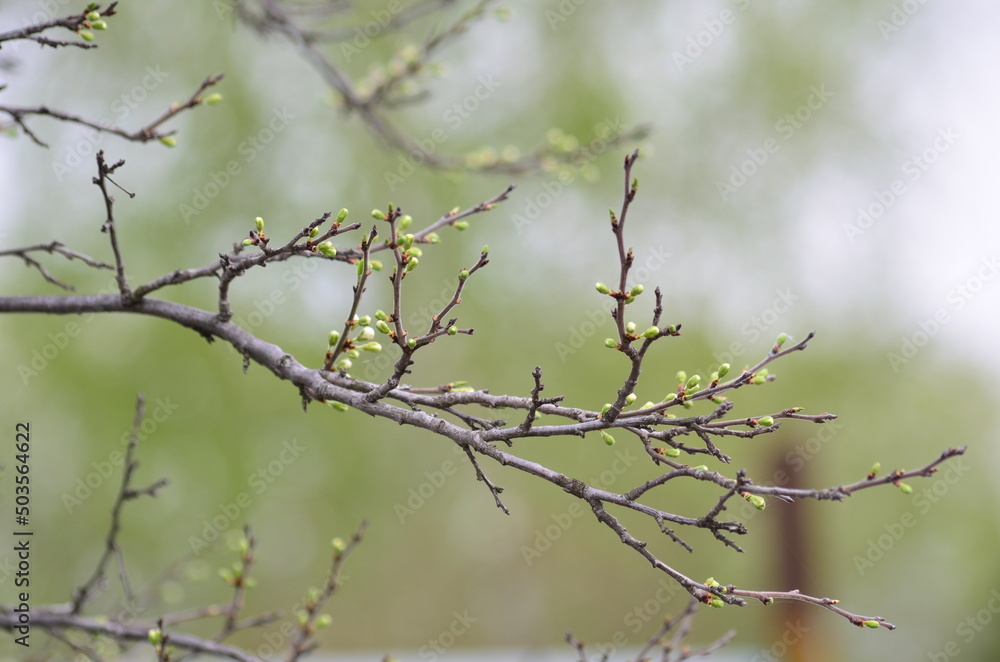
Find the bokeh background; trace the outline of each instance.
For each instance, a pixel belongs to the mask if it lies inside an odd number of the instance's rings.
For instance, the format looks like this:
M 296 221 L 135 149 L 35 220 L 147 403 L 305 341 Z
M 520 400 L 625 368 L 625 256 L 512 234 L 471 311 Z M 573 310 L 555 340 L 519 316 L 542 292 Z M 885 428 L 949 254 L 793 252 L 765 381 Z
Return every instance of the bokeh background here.
M 662 343 L 647 364 L 639 400 L 658 400 L 673 387 L 676 370 L 705 374 L 722 360 L 741 368 L 763 357 L 779 333 L 819 333 L 807 351 L 775 365 L 776 382 L 735 394 L 735 415 L 762 414 L 792 405 L 841 416 L 826 427 L 787 424 L 775 435 L 725 443 L 725 450 L 760 483 L 782 470 L 801 485 L 824 487 L 861 479 L 876 460 L 887 470 L 920 466 L 949 446 L 970 445 L 969 454 L 906 495 L 892 488 L 862 492 L 842 503 L 770 504 L 765 512 L 733 510 L 751 529 L 742 556 L 695 531 L 690 555 L 631 517 L 623 520 L 685 574 L 756 588 L 799 588 L 897 623 L 898 631 L 860 631 L 822 609 L 793 612 L 755 606 L 706 611 L 697 619 L 694 642 L 738 628 L 735 658 L 995 660 L 1000 651 L 996 423 L 998 225 L 996 213 L 996 6 L 983 0 L 955 4 L 875 0 L 822 5 L 803 2 L 512 2 L 507 20 L 487 19 L 440 53 L 445 75 L 425 81 L 432 98 L 393 117 L 419 139 L 444 129 L 440 151 L 454 155 L 513 145 L 524 153 L 563 134 L 587 142 L 602 123 L 652 128 L 643 142 L 601 151 L 586 166 L 519 177 L 511 200 L 429 251 L 408 281 L 409 318 L 416 325 L 488 242 L 493 261 L 468 287 L 459 321 L 477 331 L 425 349 L 410 381 L 426 386 L 461 379 L 496 393 L 528 393 L 531 368 L 542 365 L 547 393 L 595 410 L 612 397 L 626 373 L 622 358 L 602 346 L 612 327 L 592 283 L 615 279 L 616 262 L 606 209 L 620 206 L 622 156 L 639 145 L 640 191 L 627 228 L 647 289 L 664 288 L 667 322 L 683 323 L 683 337 Z M 589 642 L 641 643 L 664 615 L 681 611 L 686 599 L 586 513 L 565 526 L 537 558 L 524 553 L 569 512 L 571 499 L 551 486 L 485 463 L 512 512 L 505 517 L 455 449 L 428 434 L 316 406 L 303 413 L 297 393 L 255 365 L 244 375 L 236 352 L 162 321 L 124 316 L 67 318 L 16 315 L 0 317 L 5 427 L 29 419 L 34 429 L 35 603 L 66 600 L 99 556 L 119 476 L 105 474 L 131 423 L 136 393 L 146 394 L 151 419 L 142 433 L 140 480 L 170 479 L 161 497 L 128 506 L 122 540 L 134 583 L 151 603 L 141 617 L 227 599 L 216 569 L 230 564 L 243 522 L 252 523 L 259 541 L 258 582 L 248 612 L 291 609 L 325 575 L 330 539 L 371 521 L 322 640 L 329 649 L 426 660 L 443 641 L 452 660 L 482 648 L 542 649 L 560 646 L 566 630 Z M 118 196 L 120 235 L 133 284 L 209 261 L 243 237 L 258 214 L 278 240 L 325 212 L 347 207 L 357 219 L 394 201 L 421 224 L 494 195 L 512 178 L 420 170 L 396 183 L 400 157 L 332 104 L 330 92 L 289 43 L 236 26 L 228 3 L 123 2 L 95 51 L 4 46 L 3 104 L 46 104 L 135 129 L 192 92 L 207 74 L 224 72 L 222 105 L 197 109 L 173 121 L 179 146 L 137 145 L 42 119 L 31 122 L 48 150 L 19 135 L 0 141 L 0 236 L 3 248 L 56 239 L 98 258 L 110 259 L 92 161 L 96 146 L 127 162 L 116 179 L 137 197 Z M 321 362 L 328 330 L 342 324 L 354 271 L 292 262 L 251 273 L 233 287 L 238 318 L 310 366 Z M 521 442 L 514 450 L 585 480 L 622 465 L 604 486 L 623 491 L 653 474 L 624 438 L 611 450 L 596 438 Z M 372 43 L 345 66 L 357 78 L 471 4 L 456 2 L 443 13 Z M 14 259 L 0 261 L 3 293 L 59 293 Z M 682 515 L 702 514 L 716 494 L 685 484 L 654 498 Z M 0 22 L 8 28 L 76 5 L 23 1 L 0 5 Z M 108 275 L 49 258 L 50 269 L 85 293 L 107 288 Z M 214 289 L 207 280 L 162 293 L 173 300 L 211 307 Z M 206 550 L 195 543 L 242 495 L 250 499 Z M 494 87 L 460 123 L 448 109 L 469 102 L 485 77 Z M 387 374 L 384 361 L 357 364 L 353 374 L 374 380 Z M 387 306 L 387 283 L 377 278 L 365 311 Z M 370 21 L 385 3 L 358 1 L 353 20 Z M 208 186 L 231 159 L 241 170 L 223 187 Z M 257 651 L 275 628 L 236 640 Z M 184 213 L 200 193 L 211 199 L 196 214 Z M 12 577 L 4 572 L 0 592 L 10 601 Z

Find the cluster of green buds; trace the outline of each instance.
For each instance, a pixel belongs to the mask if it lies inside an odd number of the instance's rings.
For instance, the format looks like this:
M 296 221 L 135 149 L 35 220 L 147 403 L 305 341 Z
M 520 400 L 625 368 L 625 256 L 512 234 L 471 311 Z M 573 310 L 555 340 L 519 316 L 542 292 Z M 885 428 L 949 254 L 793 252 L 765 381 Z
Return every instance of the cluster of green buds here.
M 635 298 L 644 292 L 644 286 L 640 284 L 635 285 L 627 292 L 621 292 L 615 291 L 602 282 L 597 282 L 594 287 L 599 293 L 610 296 L 616 299 L 623 299 L 626 304 L 634 302 Z M 676 333 L 676 328 L 673 328 L 673 332 L 669 335 Z
M 95 38 L 93 33 L 88 30 L 108 30 L 107 23 L 103 20 L 98 8 L 97 2 L 88 4 L 88 12 L 85 17 L 85 21 L 81 25 L 77 32 L 82 39 L 87 42 L 93 42 Z
M 769 370 L 766 368 L 764 368 L 759 371 L 753 374 L 750 378 L 749 383 L 753 385 L 761 385 L 768 381 L 769 374 Z
M 248 589 L 256 587 L 256 580 L 251 577 L 244 577 L 244 565 L 240 563 L 233 563 L 231 568 L 221 568 L 218 572 L 219 576 L 229 585 L 233 587 L 243 587 Z
M 242 241 L 242 245 L 248 247 L 252 245 L 265 246 L 269 243 L 269 239 L 264 232 L 265 223 L 262 217 L 256 217 L 254 220 L 255 228 L 248 233 L 248 237 Z
M 728 593 L 728 588 L 722 587 L 720 583 L 712 577 L 710 577 L 703 582 L 705 586 L 717 589 L 723 594 Z M 708 604 L 714 608 L 721 608 L 725 605 L 724 601 L 714 594 L 711 594 L 711 598 L 706 598 L 706 604 Z

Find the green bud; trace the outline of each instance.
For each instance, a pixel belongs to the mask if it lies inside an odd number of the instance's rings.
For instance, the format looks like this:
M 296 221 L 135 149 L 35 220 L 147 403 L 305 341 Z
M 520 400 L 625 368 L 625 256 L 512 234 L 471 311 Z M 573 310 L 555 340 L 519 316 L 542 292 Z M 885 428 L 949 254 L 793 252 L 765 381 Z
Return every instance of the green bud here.
M 177 145 L 177 140 L 172 136 L 163 136 L 158 139 L 162 144 L 168 147 L 172 148 Z M 92 37 L 91 39 L 86 41 L 92 41 Z M 81 33 L 81 37 L 84 33 Z
M 347 412 L 350 408 L 349 406 L 343 403 L 337 402 L 328 402 L 327 404 L 332 408 L 340 412 Z
M 379 342 L 373 341 L 365 344 L 361 346 L 362 350 L 372 353 L 377 353 L 381 352 L 382 348 Z
M 340 332 L 334 330 L 329 333 L 329 347 L 335 347 L 338 343 L 340 339 Z
M 644 290 L 644 286 L 640 284 L 636 284 L 630 291 L 630 296 L 634 298 L 641 294 Z
M 599 282 L 594 285 L 597 291 L 602 294 L 610 294 L 611 291 L 609 287 L 603 283 Z
M 353 348 L 346 351 L 346 354 L 350 359 L 355 360 L 360 357 L 360 352 L 357 348 Z
M 762 496 L 754 494 L 748 494 L 745 498 L 753 507 L 759 511 L 763 511 L 765 509 L 766 505 L 765 499 Z
M 758 419 L 758 425 L 765 427 L 769 427 L 774 425 L 774 421 L 773 417 L 768 415 L 769 416 L 764 416 Z
M 147 636 L 150 643 L 154 646 L 159 646 L 162 642 L 162 632 L 159 628 L 154 628 L 149 630 Z
M 600 414 L 602 415 L 604 414 L 611 409 L 612 405 L 611 403 L 605 403 L 602 407 Z
M 342 208 L 339 212 L 336 218 L 336 223 L 342 223 L 348 216 L 349 212 L 346 208 Z
M 485 254 L 484 255 L 489 253 L 489 247 L 488 245 L 484 245 L 481 250 L 481 254 Z
M 864 621 L 864 626 L 869 628 L 873 628 L 873 629 L 881 627 L 881 625 L 878 621 L 874 620 L 868 620 Z
M 254 219 L 255 225 L 257 232 L 263 232 L 264 228 L 264 220 L 259 216 Z
M 451 336 L 457 335 L 458 331 L 457 327 L 453 326 L 449 326 L 447 330 L 447 334 Z
M 316 628 L 319 629 L 327 627 L 331 625 L 333 621 L 332 617 L 328 614 L 323 614 L 318 617 L 315 623 Z
M 462 270 L 459 275 L 459 279 L 463 281 L 467 279 L 470 276 L 469 271 L 465 270 Z
M 701 379 L 700 375 L 695 374 L 688 379 L 686 383 L 686 389 L 692 389 L 697 387 Z
M 335 368 L 339 371 L 344 371 L 348 370 L 352 367 L 353 363 L 349 358 L 345 357 L 341 357 L 336 363 Z
M 310 229 L 309 235 L 308 235 L 310 239 L 313 239 L 319 235 L 321 231 L 319 226 L 317 226 Z
M 425 238 L 426 242 L 432 244 L 440 244 L 440 238 L 438 234 L 433 232 L 428 234 Z
M 671 402 L 677 398 L 677 394 L 675 393 L 671 393 L 666 396 L 665 397 L 662 402 L 667 403 Z
M 242 245 L 246 247 L 253 245 L 253 240 L 249 238 L 243 240 Z
M 704 471 L 708 469 L 707 465 L 701 464 L 703 465 L 698 465 L 691 468 L 695 470 L 700 470 Z
M 644 409 L 652 407 L 656 404 L 651 401 L 647 401 L 647 402 L 643 404 L 640 408 L 640 409 Z
M 628 322 L 625 328 L 626 332 L 630 334 L 634 334 L 637 328 L 636 324 L 633 322 Z
M 417 267 L 419 263 L 419 259 L 415 257 L 411 257 L 406 264 L 406 271 L 411 271 Z
M 725 606 L 725 605 L 724 601 L 718 598 L 714 598 L 710 603 L 710 606 L 714 608 L 721 608 Z
M 775 345 L 780 348 L 789 338 L 788 333 L 782 333 L 777 337 Z
M 334 257 L 337 253 L 336 249 L 330 241 L 324 241 L 317 245 L 317 250 L 325 256 L 330 257 Z
M 385 213 L 377 209 L 373 209 L 371 213 L 372 217 L 377 220 L 386 220 L 386 216 Z
M 718 371 L 718 378 L 722 378 L 726 376 L 730 370 L 730 364 L 724 363 L 719 366 Z
M 95 30 L 107 30 L 107 25 L 105 21 L 101 20 L 91 21 L 91 28 Z
M 356 339 L 358 341 L 371 341 L 374 337 L 374 330 L 369 326 L 365 326 L 358 335 Z
M 657 338 L 660 334 L 660 329 L 655 326 L 651 326 L 644 331 L 642 335 L 648 339 Z
M 414 349 L 417 345 L 417 340 L 414 338 L 409 338 L 406 343 L 407 345 L 410 349 Z
M 380 332 L 387 335 L 392 331 L 386 321 L 380 319 L 376 321 L 375 328 Z
M 456 230 L 461 231 L 467 230 L 469 227 L 469 223 L 466 221 L 457 221 L 452 223 L 452 225 Z
M 614 437 L 605 431 L 601 430 L 601 435 L 603 440 L 606 445 L 610 446 L 614 445 L 615 441 Z
M 415 239 L 415 235 L 411 234 L 405 234 L 401 239 L 400 244 L 403 250 L 407 250 L 412 246 Z
M 676 335 L 677 333 L 677 327 L 674 325 L 670 325 L 667 327 L 667 331 L 669 335 Z
M 881 467 L 879 462 L 875 462 L 872 467 L 869 475 L 874 478 L 879 472 Z
M 344 552 L 346 548 L 346 545 L 342 538 L 338 537 L 332 538 L 331 544 L 335 552 L 340 553 Z
M 407 249 L 407 253 L 411 256 L 416 257 L 422 257 L 422 249 L 417 246 L 412 246 Z
M 358 325 L 363 327 L 371 324 L 372 319 L 370 315 L 362 315 L 357 321 Z
M 356 269 L 356 275 L 360 277 L 364 272 L 366 268 L 365 262 L 366 263 L 365 259 L 362 259 L 357 262 Z
M 218 93 L 213 93 L 202 100 L 209 105 L 216 105 L 220 104 L 223 100 L 222 94 Z
M 382 262 L 377 260 L 370 260 L 370 266 L 373 271 L 381 271 L 383 267 Z
M 681 453 L 680 449 L 672 447 L 663 449 L 663 455 L 673 458 L 679 457 Z
M 618 347 L 618 342 L 611 338 L 607 338 L 604 342 L 604 343 L 606 347 L 614 349 Z
M 98 11 L 91 11 L 86 15 L 86 20 L 91 22 L 99 20 L 101 16 Z
M 634 176 L 632 182 L 632 186 L 630 187 L 634 190 L 637 190 L 639 181 L 637 176 Z
M 627 405 L 630 405 L 634 403 L 637 398 L 637 397 L 633 392 L 626 397 L 625 401 Z
M 754 385 L 760 385 L 766 382 L 766 375 L 756 374 L 751 378 L 750 383 Z
M 309 617 L 307 612 L 304 610 L 300 610 L 296 612 L 296 619 L 300 626 L 304 626 L 308 624 Z
M 693 408 L 693 404 L 690 400 L 685 400 L 682 404 L 682 405 L 685 409 L 689 409 Z
M 390 316 L 380 309 L 374 313 L 375 319 L 382 321 L 388 321 Z
M 90 42 L 94 42 L 94 37 L 91 32 L 80 30 L 82 31 L 78 31 L 79 36 L 85 41 Z
M 911 486 L 907 484 L 903 483 L 899 483 L 898 488 L 905 494 L 911 494 L 913 490 Z
M 410 215 L 403 215 L 399 220 L 397 226 L 399 230 L 404 230 L 412 224 L 413 220 Z
M 720 583 L 715 580 L 714 577 L 709 577 L 711 578 L 706 579 L 704 583 L 705 585 L 713 588 L 717 588 L 721 586 Z
M 684 371 L 678 371 L 676 374 L 676 379 L 678 383 L 685 383 L 687 380 L 687 373 Z

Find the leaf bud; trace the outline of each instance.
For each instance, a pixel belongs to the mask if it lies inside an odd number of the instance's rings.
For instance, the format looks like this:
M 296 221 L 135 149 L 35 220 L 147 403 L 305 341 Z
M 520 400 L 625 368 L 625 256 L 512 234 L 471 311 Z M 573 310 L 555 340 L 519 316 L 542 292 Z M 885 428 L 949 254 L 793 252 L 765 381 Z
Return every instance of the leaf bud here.
M 338 213 L 336 219 L 336 223 L 342 223 L 347 217 L 349 213 L 348 209 L 342 208 Z
M 610 446 L 614 445 L 615 441 L 614 437 L 605 431 L 601 430 L 601 435 L 603 440 L 606 445 Z
M 386 220 L 386 216 L 385 213 L 378 209 L 373 209 L 371 213 L 372 217 L 377 220 Z
M 390 334 L 391 330 L 388 324 L 383 320 L 380 319 L 376 321 L 375 328 L 380 332 L 384 334 Z
M 614 349 L 619 347 L 618 342 L 611 338 L 606 338 L 604 342 L 605 346 Z
M 634 298 L 641 294 L 644 290 L 644 286 L 640 284 L 636 284 L 630 291 L 630 297 Z
M 758 425 L 766 427 L 774 426 L 774 420 L 772 416 L 768 415 L 762 417 L 757 420 Z
M 340 337 L 340 332 L 334 330 L 329 333 L 329 346 L 334 347 L 338 344 Z
M 642 336 L 648 339 L 652 339 L 658 337 L 660 334 L 660 329 L 655 326 L 651 326 L 643 332 Z
M 724 363 L 719 366 L 718 371 L 718 378 L 722 378 L 726 376 L 730 370 L 730 364 Z

